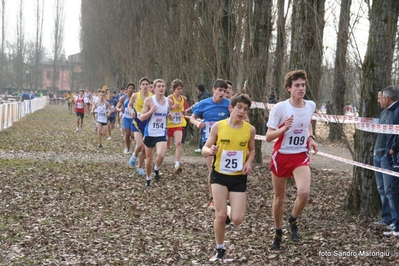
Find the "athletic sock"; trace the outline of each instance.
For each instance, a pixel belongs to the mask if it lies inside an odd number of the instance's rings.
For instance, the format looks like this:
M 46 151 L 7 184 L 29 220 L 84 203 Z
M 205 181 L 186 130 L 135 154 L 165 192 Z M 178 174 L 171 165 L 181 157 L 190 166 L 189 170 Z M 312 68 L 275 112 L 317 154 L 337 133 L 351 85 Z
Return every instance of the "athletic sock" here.
M 290 224 L 294 223 L 297 219 L 297 217 L 294 217 L 291 213 L 290 216 L 288 220 L 288 221 Z
M 175 167 L 178 167 L 180 164 L 180 162 L 178 161 L 175 162 Z
M 276 229 L 275 231 L 276 235 L 280 237 L 281 240 L 282 234 L 283 233 L 281 227 L 280 229 Z
M 154 165 L 154 170 L 157 171 L 159 170 L 159 167 L 156 165 Z
M 222 244 L 217 244 L 216 250 L 217 249 L 226 249 L 224 243 Z
M 146 176 L 146 180 L 151 180 L 151 176 Z

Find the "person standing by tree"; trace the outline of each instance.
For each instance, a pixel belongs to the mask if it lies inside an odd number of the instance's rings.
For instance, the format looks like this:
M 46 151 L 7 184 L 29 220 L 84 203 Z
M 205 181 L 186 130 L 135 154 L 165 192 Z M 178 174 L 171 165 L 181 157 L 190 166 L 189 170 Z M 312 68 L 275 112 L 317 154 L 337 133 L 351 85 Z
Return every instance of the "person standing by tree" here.
M 309 151 L 313 149 L 315 153 L 319 150 L 312 133 L 311 119 L 316 107 L 313 101 L 303 100 L 306 93 L 307 76 L 305 70 L 296 70 L 287 73 L 285 77 L 285 87 L 291 97 L 285 101 L 278 103 L 272 108 L 267 125 L 266 141 L 270 142 L 277 139 L 274 146 L 270 164 L 274 194 L 273 203 L 273 212 L 275 228 L 275 234 L 273 244 L 270 249 L 273 250 L 279 250 L 282 237 L 282 220 L 284 208 L 284 202 L 286 194 L 286 184 L 287 178 L 293 176 L 295 181 L 298 193 L 293 209 L 288 220 L 292 241 L 296 242 L 300 241 L 300 237 L 298 233 L 298 218 L 307 203 L 310 189 L 311 177 Z
M 190 123 L 202 130 L 201 141 L 202 139 L 202 147 L 207 140 L 213 124 L 229 116 L 229 107 L 230 101 L 224 98 L 225 92 L 227 88 L 227 83 L 223 80 L 219 79 L 214 82 L 213 89 L 213 96 L 201 101 L 195 106 L 194 111 L 190 119 Z M 211 202 L 209 206 L 209 210 L 214 210 L 214 204 L 213 200 L 211 187 L 210 182 L 210 176 L 212 169 L 212 157 L 209 156 L 205 158 L 208 170 L 208 183 L 209 191 Z M 201 118 L 204 121 L 197 121 Z
M 179 174 L 182 170 L 180 166 L 181 153 L 182 147 L 182 141 L 184 128 L 187 123 L 184 117 L 185 112 L 184 109 L 185 98 L 182 94 L 184 85 L 182 81 L 178 79 L 172 80 L 172 89 L 173 93 L 167 97 L 173 101 L 171 108 L 171 119 L 168 119 L 167 127 L 168 129 L 168 136 L 167 147 L 170 148 L 172 136 L 175 141 L 175 161 L 174 172 Z
M 173 104 L 171 99 L 165 97 L 165 82 L 161 79 L 156 79 L 154 82 L 154 89 L 155 95 L 152 96 L 145 99 L 140 120 L 145 121 L 149 119 L 144 131 L 144 139 L 146 158 L 145 166 L 146 174 L 146 181 L 147 187 L 151 186 L 151 176 L 154 148 L 156 147 L 157 158 L 153 169 L 155 174 L 156 181 L 160 180 L 159 170 L 163 162 L 165 156 L 167 145 L 167 118 L 170 111 L 170 107 Z
M 399 236 L 399 215 L 398 217 L 399 209 L 399 178 L 389 175 L 383 174 L 384 181 L 385 195 L 389 200 L 392 213 L 391 214 L 397 217 L 393 217 L 393 222 L 386 228 L 393 231 L 384 232 L 384 235 L 390 235 Z M 381 167 L 388 170 L 399 172 L 399 142 L 397 134 L 388 134 L 385 150 L 385 155 L 381 162 Z M 389 125 L 399 125 L 399 89 L 393 85 L 382 89 L 382 97 L 381 101 L 384 107 L 386 107 L 391 113 L 389 121 Z
M 246 208 L 246 197 L 247 175 L 251 173 L 251 165 L 255 156 L 255 147 L 254 142 L 255 132 L 255 128 L 244 120 L 251 105 L 251 101 L 249 97 L 244 94 L 238 94 L 232 98 L 229 108 L 230 114 L 230 118 L 224 119 L 216 123 L 212 126 L 210 134 L 202 150 L 202 154 L 213 159 L 213 169 L 211 173 L 211 189 L 214 196 L 215 210 L 214 231 L 216 243 L 216 255 L 211 259 L 216 260 L 223 261 L 226 250 L 224 242 L 225 236 L 225 225 L 231 222 L 235 225 L 239 225 L 243 222 Z M 230 207 L 226 203 L 228 199 L 230 203 Z
M 375 224 L 385 226 L 389 226 L 393 220 L 393 216 L 397 216 L 395 212 L 391 211 L 390 202 L 389 198 L 386 195 L 385 191 L 389 192 L 388 189 L 390 190 L 391 179 L 396 177 L 386 175 L 388 176 L 384 176 L 384 174 L 377 171 L 375 171 L 375 177 L 378 191 L 380 195 L 382 204 L 381 219 L 380 221 L 373 223 Z M 388 134 L 379 133 L 377 136 L 374 148 L 373 162 L 374 166 L 378 167 L 382 167 L 382 163 L 384 159 L 385 150 L 386 146 L 387 138 Z M 378 103 L 383 109 L 380 115 L 378 124 L 389 124 L 390 117 L 392 112 L 386 108 L 389 106 L 385 106 L 382 95 L 382 91 L 378 91 Z M 389 188 L 385 189 L 384 182 L 390 180 L 389 184 Z M 388 182 L 386 182 L 388 186 Z

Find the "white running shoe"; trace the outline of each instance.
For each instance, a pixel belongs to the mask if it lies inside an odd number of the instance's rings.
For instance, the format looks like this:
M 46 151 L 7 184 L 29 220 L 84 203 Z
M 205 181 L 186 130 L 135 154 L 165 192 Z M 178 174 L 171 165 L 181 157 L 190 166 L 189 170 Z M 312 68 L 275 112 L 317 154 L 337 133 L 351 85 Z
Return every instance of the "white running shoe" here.
M 133 153 L 131 151 L 126 148 L 124 150 L 124 154 L 128 154 Z
M 112 137 L 108 137 L 107 140 L 112 140 Z
M 79 127 L 77 127 L 76 130 L 77 133 L 79 131 Z

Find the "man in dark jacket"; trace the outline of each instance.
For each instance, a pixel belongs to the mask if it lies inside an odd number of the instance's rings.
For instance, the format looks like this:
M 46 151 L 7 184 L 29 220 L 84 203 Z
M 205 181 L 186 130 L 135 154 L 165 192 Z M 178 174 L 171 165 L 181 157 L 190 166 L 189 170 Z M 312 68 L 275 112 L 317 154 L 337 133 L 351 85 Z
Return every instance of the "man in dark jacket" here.
M 385 150 L 385 155 L 382 161 L 382 168 L 399 172 L 399 139 L 397 134 L 389 134 L 387 137 L 387 142 Z M 388 124 L 395 125 L 399 125 L 399 89 L 393 86 L 389 86 L 382 90 L 382 102 L 392 113 Z M 389 193 L 391 194 L 392 202 L 393 207 L 398 215 L 399 209 L 399 177 L 391 177 L 391 189 Z M 399 236 L 399 218 L 396 214 L 396 217 L 392 224 L 387 228 L 394 231 L 384 232 L 384 235 L 391 236 L 389 235 Z M 384 178 L 384 186 L 386 181 Z M 386 168 L 385 165 L 389 165 Z M 385 191 L 387 196 L 387 191 Z
M 199 84 L 197 88 L 198 97 L 198 101 L 201 101 L 212 96 L 212 95 L 209 91 L 208 92 L 205 88 L 203 84 Z

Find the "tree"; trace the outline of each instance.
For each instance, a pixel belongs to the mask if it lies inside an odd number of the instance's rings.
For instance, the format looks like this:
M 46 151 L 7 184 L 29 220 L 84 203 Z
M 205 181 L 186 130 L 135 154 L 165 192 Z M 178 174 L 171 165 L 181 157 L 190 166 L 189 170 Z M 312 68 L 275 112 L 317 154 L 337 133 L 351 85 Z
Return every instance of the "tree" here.
M 53 54 L 53 69 L 52 84 L 52 88 L 55 89 L 56 88 L 57 80 L 59 79 L 57 65 L 59 59 L 62 52 L 63 46 L 63 42 L 64 20 L 64 15 L 65 17 L 64 8 L 64 0 L 56 0 L 55 7 L 54 33 Z
M 271 13 L 272 9 L 272 1 L 255 0 L 253 8 L 249 5 L 249 12 L 253 11 L 253 15 L 249 16 L 249 24 L 252 36 L 246 41 L 250 43 L 250 52 L 249 57 L 251 69 L 248 73 L 249 73 L 248 91 L 253 101 L 261 101 L 266 92 L 267 76 L 269 54 L 269 50 L 272 32 L 272 17 Z M 255 108 L 249 114 L 249 116 L 251 123 L 255 128 L 257 132 L 262 132 L 265 119 L 263 110 Z M 262 143 L 256 140 L 255 145 L 255 150 L 256 154 L 255 159 L 257 163 L 262 163 L 262 153 L 261 149 Z
M 369 12 L 370 21 L 369 36 L 366 53 L 363 65 L 363 75 L 361 93 L 361 99 L 359 113 L 360 117 L 378 117 L 379 113 L 379 109 L 377 103 L 377 98 L 378 90 L 391 84 L 392 80 L 392 68 L 396 34 L 399 11 L 399 2 L 396 0 L 373 0 L 372 5 L 371 12 Z M 348 192 L 345 203 L 345 208 L 350 211 L 356 212 L 368 216 L 374 215 L 380 210 L 380 198 L 376 188 L 374 172 L 360 167 L 355 167 L 353 173 L 351 186 Z M 373 151 L 375 137 L 373 133 L 357 130 L 355 134 L 355 160 L 363 163 L 372 165 Z
M 346 65 L 346 59 L 349 36 L 350 13 L 350 9 L 352 0 L 342 0 L 341 3 L 339 23 L 335 60 L 333 88 L 333 106 L 336 108 L 331 108 L 332 114 L 338 115 L 343 113 L 344 105 L 345 101 L 343 101 L 342 96 L 348 91 L 345 74 L 347 70 Z M 338 123 L 330 123 L 329 140 L 336 141 L 342 139 L 343 131 L 342 124 Z
M 0 60 L 0 72 L 1 70 L 0 77 L 0 86 L 2 89 L 5 85 L 5 81 L 4 83 L 5 77 L 5 68 L 4 70 L 5 62 L 5 20 L 5 0 L 1 0 L 2 8 L 2 36 Z
M 36 0 L 36 26 L 35 43 L 35 47 L 34 64 L 31 73 L 32 73 L 33 85 L 34 89 L 38 89 L 39 85 L 40 83 L 41 85 L 41 73 L 40 64 L 43 52 L 43 47 L 42 43 L 43 37 L 42 35 L 43 31 L 44 7 L 44 0 L 42 0 L 40 5 L 40 0 Z
M 286 29 L 285 31 L 286 23 L 286 16 L 284 13 L 285 0 L 278 0 L 278 5 L 277 10 L 278 14 L 277 25 L 277 39 L 276 48 L 274 56 L 273 73 L 272 77 L 273 81 L 272 91 L 274 91 L 279 98 L 280 94 L 280 91 L 283 92 L 285 91 L 283 83 L 284 75 L 283 71 L 284 67 L 284 62 L 286 50 Z M 287 4 L 290 6 L 290 3 Z
M 325 0 L 293 0 L 293 7 L 292 28 L 291 39 L 291 47 L 290 70 L 298 69 L 302 69 L 306 70 L 308 77 L 307 92 L 306 92 L 308 99 L 314 100 L 317 103 L 319 99 L 319 91 L 322 72 L 323 44 L 322 44 L 324 28 L 324 24 Z

